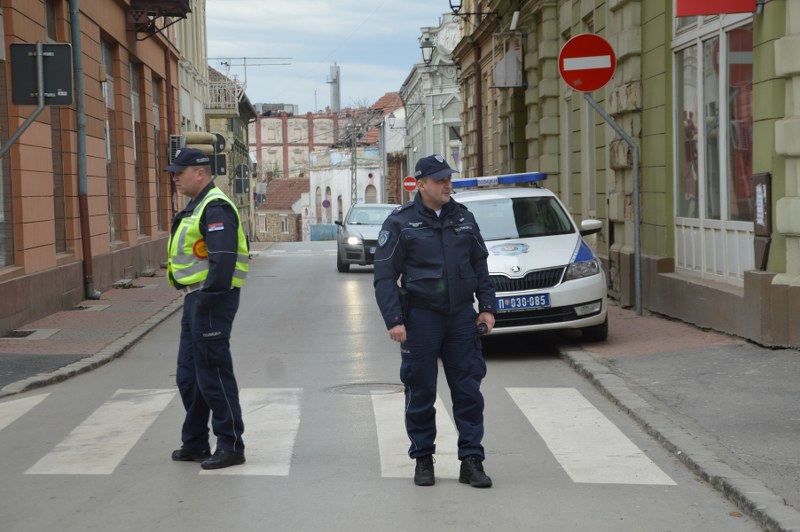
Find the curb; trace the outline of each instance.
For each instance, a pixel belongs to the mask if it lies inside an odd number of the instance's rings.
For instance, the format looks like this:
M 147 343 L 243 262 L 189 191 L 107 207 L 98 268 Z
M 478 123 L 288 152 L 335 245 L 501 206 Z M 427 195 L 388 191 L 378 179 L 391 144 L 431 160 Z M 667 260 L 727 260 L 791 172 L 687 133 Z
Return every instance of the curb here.
M 7 385 L 0 390 L 0 398 L 16 394 L 63 381 L 79 374 L 88 372 L 121 356 L 146 334 L 178 310 L 183 307 L 183 298 L 178 298 L 116 340 L 106 346 L 97 353 L 60 368 L 54 372 L 39 374 Z
M 597 357 L 588 351 L 562 350 L 559 356 L 581 375 L 585 377 L 605 396 L 643 427 L 645 431 L 696 474 L 735 504 L 765 530 L 779 532 L 800 532 L 800 512 L 785 504 L 784 499 L 773 492 L 762 482 L 737 471 L 722 461 L 715 453 L 679 424 L 671 419 L 668 414 L 660 412 L 629 387 L 623 379 Z

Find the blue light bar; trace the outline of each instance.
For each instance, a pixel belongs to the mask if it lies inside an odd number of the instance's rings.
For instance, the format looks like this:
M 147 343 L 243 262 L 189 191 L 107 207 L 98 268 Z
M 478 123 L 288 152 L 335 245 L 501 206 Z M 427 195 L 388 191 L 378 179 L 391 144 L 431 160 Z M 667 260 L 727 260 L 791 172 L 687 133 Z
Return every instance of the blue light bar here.
M 527 173 L 509 174 L 497 176 L 489 176 L 472 178 L 456 179 L 452 179 L 452 188 L 458 188 L 478 187 L 500 185 L 510 185 L 543 181 L 547 178 L 547 174 L 540 172 L 531 172 Z

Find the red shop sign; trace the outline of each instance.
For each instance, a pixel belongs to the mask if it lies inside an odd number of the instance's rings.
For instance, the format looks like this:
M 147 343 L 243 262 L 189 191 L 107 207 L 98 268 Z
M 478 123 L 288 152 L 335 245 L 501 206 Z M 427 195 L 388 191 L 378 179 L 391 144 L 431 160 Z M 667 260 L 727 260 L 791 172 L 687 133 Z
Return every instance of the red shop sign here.
M 756 9 L 756 0 L 675 0 L 676 4 L 676 16 L 680 17 L 702 15 L 709 15 L 729 13 L 753 13 Z

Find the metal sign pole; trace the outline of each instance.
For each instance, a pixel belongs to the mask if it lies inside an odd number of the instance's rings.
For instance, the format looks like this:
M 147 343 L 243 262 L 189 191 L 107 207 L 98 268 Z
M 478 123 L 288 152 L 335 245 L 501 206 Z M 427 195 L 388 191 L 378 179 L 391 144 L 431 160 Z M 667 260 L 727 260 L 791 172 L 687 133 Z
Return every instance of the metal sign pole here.
M 584 91 L 584 98 L 625 141 L 633 149 L 633 195 L 634 217 L 635 275 L 635 307 L 637 315 L 642 316 L 642 291 L 641 268 L 640 221 L 639 175 L 639 149 L 633 138 L 628 135 L 613 119 L 592 97 L 590 93 Z

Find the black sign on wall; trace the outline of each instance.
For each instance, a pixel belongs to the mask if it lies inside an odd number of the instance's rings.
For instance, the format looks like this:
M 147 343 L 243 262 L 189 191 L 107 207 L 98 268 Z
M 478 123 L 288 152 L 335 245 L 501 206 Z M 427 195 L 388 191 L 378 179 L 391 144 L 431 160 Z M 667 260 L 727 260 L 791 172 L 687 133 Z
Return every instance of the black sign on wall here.
M 45 105 L 57 105 L 68 106 L 73 104 L 73 72 L 71 43 L 48 43 L 42 45 L 42 53 Z M 12 94 L 12 102 L 16 105 L 38 105 L 38 88 L 36 43 L 12 43 L 10 47 Z

